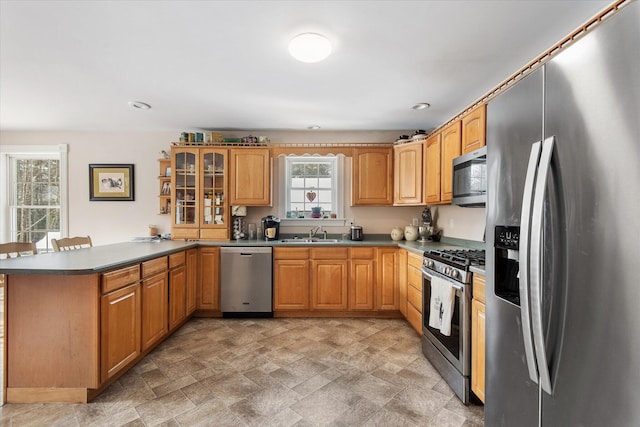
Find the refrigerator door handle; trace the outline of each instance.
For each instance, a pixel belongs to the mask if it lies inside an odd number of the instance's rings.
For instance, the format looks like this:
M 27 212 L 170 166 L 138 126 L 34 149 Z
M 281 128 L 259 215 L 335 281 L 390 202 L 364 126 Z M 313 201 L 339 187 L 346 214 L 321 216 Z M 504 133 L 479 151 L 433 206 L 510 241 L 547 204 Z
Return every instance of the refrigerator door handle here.
M 529 289 L 529 279 L 530 261 L 529 257 L 530 249 L 531 217 L 533 201 L 534 189 L 542 145 L 542 141 L 538 141 L 532 145 L 526 174 L 521 214 L 520 248 L 519 277 L 519 287 L 521 307 L 521 312 L 522 332 L 523 336 L 526 360 L 530 378 L 534 383 L 538 384 L 538 372 L 533 343 L 530 312 Z
M 551 396 L 552 392 L 549 365 L 546 354 L 543 324 L 542 299 L 543 264 L 542 253 L 543 222 L 544 202 L 555 142 L 555 136 L 544 139 L 534 196 L 531 219 L 531 226 L 530 259 L 531 263 L 530 274 L 531 306 L 531 313 L 533 336 L 541 388 Z

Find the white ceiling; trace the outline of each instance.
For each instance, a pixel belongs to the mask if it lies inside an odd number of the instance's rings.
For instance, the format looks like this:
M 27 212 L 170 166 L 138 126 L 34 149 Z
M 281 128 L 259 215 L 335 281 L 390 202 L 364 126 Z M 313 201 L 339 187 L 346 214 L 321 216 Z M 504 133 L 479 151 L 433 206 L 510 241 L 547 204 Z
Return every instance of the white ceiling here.
M 164 1 L 0 1 L 0 130 L 305 130 L 310 124 L 341 131 L 433 129 L 453 116 L 608 5 L 611 0 L 539 1 L 508 0 L 494 1 Z M 313 65 L 295 61 L 287 52 L 288 41 L 299 32 L 320 32 L 332 41 L 335 50 L 327 60 Z M 131 100 L 147 102 L 154 108 L 147 111 L 135 110 L 126 104 Z M 429 102 L 433 107 L 422 112 L 409 109 L 416 102 Z

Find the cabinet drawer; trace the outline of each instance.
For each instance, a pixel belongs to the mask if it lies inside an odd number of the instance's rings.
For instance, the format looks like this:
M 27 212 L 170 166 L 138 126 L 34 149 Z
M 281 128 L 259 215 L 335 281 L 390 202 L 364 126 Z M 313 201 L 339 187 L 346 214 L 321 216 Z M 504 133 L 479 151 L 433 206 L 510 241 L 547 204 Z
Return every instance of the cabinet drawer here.
M 360 248 L 349 248 L 349 257 L 352 259 L 375 259 L 375 247 L 362 247 Z
M 407 304 L 407 320 L 416 331 L 418 334 L 422 335 L 422 314 L 418 311 L 411 304 Z
M 185 252 L 184 251 L 172 254 L 169 255 L 169 268 L 174 268 L 178 266 L 183 265 L 185 264 L 186 256 Z
M 163 257 L 144 262 L 142 264 L 142 277 L 145 278 L 161 272 L 167 270 L 167 256 Z
M 407 292 L 408 301 L 417 311 L 422 312 L 422 292 L 417 290 L 413 287 L 408 287 Z
M 314 260 L 319 259 L 347 259 L 348 253 L 348 247 L 334 247 L 330 248 L 310 248 L 310 259 Z
M 480 274 L 474 273 L 472 277 L 473 291 L 473 298 L 478 300 L 480 302 L 484 303 L 485 301 L 486 284 L 485 280 L 485 276 Z
M 135 265 L 110 272 L 102 274 L 102 292 L 107 293 L 125 286 L 134 283 L 140 279 L 140 264 Z
M 309 248 L 305 247 L 295 247 L 297 248 L 289 247 L 275 247 L 273 253 L 273 259 L 302 259 L 306 260 L 309 259 Z
M 414 288 L 421 292 L 422 292 L 422 284 L 423 278 L 421 269 L 417 269 L 414 267 L 409 267 L 407 270 L 407 281 L 410 287 Z
M 408 254 L 408 265 L 420 269 L 422 268 L 423 256 L 410 252 Z

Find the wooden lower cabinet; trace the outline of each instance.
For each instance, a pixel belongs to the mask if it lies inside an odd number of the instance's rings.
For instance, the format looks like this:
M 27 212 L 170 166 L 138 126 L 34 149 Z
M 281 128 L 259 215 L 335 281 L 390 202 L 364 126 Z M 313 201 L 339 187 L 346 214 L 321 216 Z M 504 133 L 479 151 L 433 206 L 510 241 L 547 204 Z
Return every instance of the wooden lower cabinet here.
M 347 300 L 348 272 L 348 260 L 311 260 L 312 273 L 311 288 L 312 292 L 311 299 L 311 308 L 317 310 L 321 309 L 338 310 L 346 310 L 348 305 Z
M 422 256 L 412 252 L 408 252 L 406 267 L 407 269 L 407 319 L 418 334 L 422 335 L 422 280 L 422 273 L 421 269 L 422 265 Z
M 398 271 L 398 248 L 394 247 L 382 247 L 377 249 L 377 263 L 376 286 L 376 304 L 375 308 L 379 310 L 398 310 L 400 306 L 398 280 L 399 276 Z
M 407 317 L 407 263 L 408 251 L 405 249 L 399 249 L 398 254 L 398 274 L 399 296 L 399 307 L 400 311 L 405 318 Z
M 186 308 L 187 316 L 191 316 L 196 309 L 197 279 L 198 255 L 198 249 L 190 249 L 186 251 Z
M 186 272 L 184 266 L 180 266 L 169 271 L 169 329 L 173 330 L 183 322 L 187 318 L 186 303 Z
M 348 251 L 346 247 L 336 247 L 332 248 L 310 248 L 311 270 L 311 309 L 316 310 L 346 310 L 348 306 Z
M 141 326 L 142 342 L 142 351 L 146 351 L 167 335 L 169 331 L 168 322 L 168 277 L 166 271 L 147 278 L 143 279 L 141 287 L 142 295 L 142 322 Z
M 373 310 L 375 305 L 374 291 L 376 280 L 376 275 L 375 248 L 371 247 L 365 248 L 349 248 L 349 271 L 348 296 L 348 306 L 349 310 Z
M 207 312 L 220 311 L 220 247 L 201 247 L 198 249 L 199 253 L 198 274 L 196 298 L 196 306 L 197 310 L 201 310 Z
M 485 324 L 486 320 L 485 311 L 485 275 L 474 274 L 472 279 L 473 283 L 473 297 L 471 305 L 471 356 L 472 360 L 471 373 L 471 389 L 483 403 L 485 400 Z
M 309 294 L 310 273 L 309 248 L 287 248 L 275 247 L 273 253 L 274 260 L 273 262 L 274 310 L 308 310 L 309 306 L 310 292 Z
M 136 283 L 124 288 L 106 294 L 101 297 L 101 382 L 105 382 L 118 373 L 141 354 L 141 299 L 140 284 Z

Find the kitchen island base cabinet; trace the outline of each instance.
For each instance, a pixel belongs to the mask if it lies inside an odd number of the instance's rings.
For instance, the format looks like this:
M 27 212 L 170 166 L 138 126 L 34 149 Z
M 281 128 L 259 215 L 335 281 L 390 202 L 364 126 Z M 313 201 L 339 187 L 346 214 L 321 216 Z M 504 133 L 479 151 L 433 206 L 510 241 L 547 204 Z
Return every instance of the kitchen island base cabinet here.
M 102 296 L 101 301 L 101 382 L 105 382 L 118 373 L 139 356 L 141 351 L 141 308 L 140 285 L 137 283 Z
M 164 272 L 142 280 L 142 294 L 142 351 L 146 351 L 168 334 L 168 286 L 167 273 Z
M 23 403 L 46 402 L 88 402 L 87 389 L 97 388 L 100 382 L 99 373 L 100 274 L 76 276 L 54 275 L 16 275 L 6 275 L 7 314 L 6 333 L 7 352 L 6 379 L 7 392 L 6 396 L 7 402 Z

